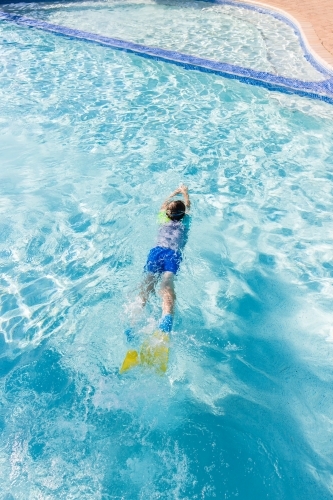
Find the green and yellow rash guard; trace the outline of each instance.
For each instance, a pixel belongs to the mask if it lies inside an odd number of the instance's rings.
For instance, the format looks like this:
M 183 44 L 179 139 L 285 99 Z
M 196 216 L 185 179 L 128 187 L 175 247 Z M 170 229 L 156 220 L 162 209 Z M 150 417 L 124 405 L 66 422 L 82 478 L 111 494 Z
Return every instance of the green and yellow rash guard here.
M 175 251 L 182 251 L 186 243 L 188 238 L 188 234 L 190 226 L 191 217 L 187 214 L 179 221 L 173 221 L 167 217 L 165 210 L 161 210 L 158 215 L 158 221 L 159 227 L 157 241 L 156 246 L 165 248 L 169 248 Z

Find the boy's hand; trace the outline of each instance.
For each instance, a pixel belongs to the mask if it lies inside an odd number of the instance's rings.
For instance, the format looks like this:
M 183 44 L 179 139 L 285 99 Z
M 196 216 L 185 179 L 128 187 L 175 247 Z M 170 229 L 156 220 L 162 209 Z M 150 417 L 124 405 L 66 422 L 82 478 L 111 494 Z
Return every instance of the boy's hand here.
M 182 194 L 184 196 L 185 204 L 187 208 L 190 208 L 190 203 L 187 186 L 183 185 L 182 185 L 174 191 L 163 203 L 161 207 L 161 210 L 165 210 L 169 202 L 169 200 L 178 194 Z
M 190 201 L 188 193 L 188 189 L 187 186 L 183 185 L 181 185 L 179 189 L 182 194 L 184 197 L 185 204 L 188 210 L 189 208 L 190 210 Z
M 175 190 L 172 194 L 171 196 L 170 194 L 170 198 L 178 194 L 183 194 L 188 192 L 188 190 L 187 186 L 183 185 L 180 186 L 180 187 Z

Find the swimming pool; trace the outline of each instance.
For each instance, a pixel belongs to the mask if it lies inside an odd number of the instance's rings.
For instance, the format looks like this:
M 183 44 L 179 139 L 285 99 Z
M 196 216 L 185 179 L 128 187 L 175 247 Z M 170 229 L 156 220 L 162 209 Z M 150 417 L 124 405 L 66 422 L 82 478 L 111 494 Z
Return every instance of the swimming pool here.
M 8 21 L 19 25 L 44 31 L 137 54 L 141 56 L 176 64 L 182 67 L 216 74 L 273 90 L 296 94 L 333 103 L 333 73 L 331 68 L 313 52 L 307 44 L 297 23 L 286 15 L 268 10 L 260 6 L 226 0 L 218 0 L 180 3 L 176 0 L 105 0 L 100 2 L 36 4 L 18 6 L 9 4 L 0 11 L 0 20 Z M 82 28 L 95 31 L 86 31 Z
M 331 419 L 332 337 L 331 314 L 332 288 L 332 107 L 328 104 L 248 86 L 240 82 L 182 68 L 3 22 L 1 28 L 0 136 L 2 167 L 0 171 L 1 213 L 1 399 L 0 409 L 2 489 L 6 499 L 139 499 L 252 498 L 294 499 L 332 498 Z M 120 378 L 117 371 L 127 348 L 123 332 L 126 321 L 125 306 L 135 295 L 147 251 L 154 242 L 155 216 L 162 198 L 182 181 L 189 184 L 193 202 L 193 222 L 184 262 L 177 281 L 178 304 L 168 374 L 162 378 L 143 372 Z M 159 315 L 158 300 L 147 310 L 147 323 L 152 326 Z
M 180 52 L 280 75 L 313 81 L 325 80 L 325 76 L 313 67 L 304 56 L 298 37 L 292 28 L 281 20 L 264 14 L 257 10 L 249 10 L 225 3 L 217 3 L 169 0 L 157 2 L 153 0 L 109 0 L 74 3 L 63 3 L 22 5 L 14 8 L 16 12 L 59 25 L 151 46 Z

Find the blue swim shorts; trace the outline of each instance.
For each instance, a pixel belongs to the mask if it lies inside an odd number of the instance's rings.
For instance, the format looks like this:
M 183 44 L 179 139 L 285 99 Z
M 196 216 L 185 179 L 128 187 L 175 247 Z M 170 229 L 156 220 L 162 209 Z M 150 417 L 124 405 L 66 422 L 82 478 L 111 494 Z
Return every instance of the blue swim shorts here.
M 179 268 L 182 259 L 182 255 L 180 251 L 175 251 L 171 249 L 158 246 L 152 249 L 151 249 L 148 255 L 147 262 L 144 268 L 146 272 L 156 273 L 171 272 L 176 274 Z

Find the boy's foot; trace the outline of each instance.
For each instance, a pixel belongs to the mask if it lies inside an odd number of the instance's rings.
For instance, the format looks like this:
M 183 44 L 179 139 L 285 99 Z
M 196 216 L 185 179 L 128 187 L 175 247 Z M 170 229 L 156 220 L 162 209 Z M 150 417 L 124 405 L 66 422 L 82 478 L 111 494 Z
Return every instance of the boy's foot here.
M 127 328 L 124 332 L 125 336 L 126 336 L 127 342 L 132 343 L 135 339 L 135 333 L 134 329 L 130 327 L 131 328 Z
M 171 332 L 173 323 L 173 316 L 170 314 L 166 314 L 168 315 L 163 316 L 159 325 L 159 328 L 162 332 L 169 333 Z

